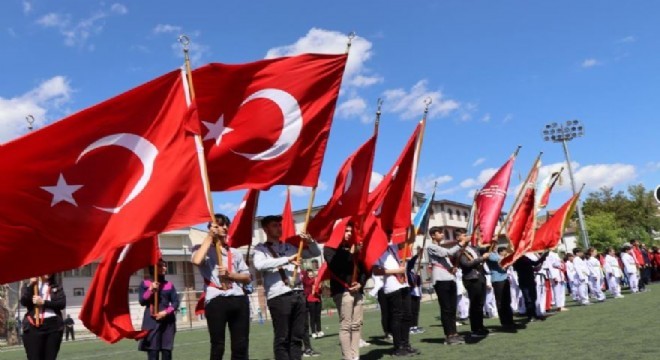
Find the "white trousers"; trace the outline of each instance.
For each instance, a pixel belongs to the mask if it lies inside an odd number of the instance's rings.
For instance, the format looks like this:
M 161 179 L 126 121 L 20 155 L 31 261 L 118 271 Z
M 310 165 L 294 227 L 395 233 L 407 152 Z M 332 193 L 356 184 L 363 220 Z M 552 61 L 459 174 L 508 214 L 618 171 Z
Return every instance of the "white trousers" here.
M 565 307 L 566 289 L 565 290 L 566 283 L 564 282 L 558 281 L 553 287 L 553 297 L 555 304 L 556 307 L 561 309 Z
M 603 301 L 606 297 L 602 290 L 602 279 L 600 278 L 594 277 L 590 277 L 589 280 L 589 289 L 591 293 L 591 295 L 597 299 L 599 301 Z
M 484 313 L 489 317 L 498 317 L 497 305 L 493 290 L 492 288 L 487 290 L 486 299 L 485 298 L 484 309 Z
M 545 316 L 546 312 L 546 290 L 544 281 L 543 280 L 540 284 L 537 280 L 536 291 L 537 289 L 536 311 L 537 316 Z
M 587 304 L 589 303 L 588 292 L 588 288 L 587 281 L 585 280 L 578 280 L 580 279 L 576 280 L 575 281 L 574 287 L 575 286 L 576 301 L 580 303 L 581 304 Z
M 609 290 L 612 296 L 616 297 L 621 295 L 620 278 L 618 278 L 614 276 L 609 276 L 607 277 Z
M 635 293 L 639 291 L 639 278 L 637 274 L 638 273 L 627 273 L 629 285 L 632 292 Z

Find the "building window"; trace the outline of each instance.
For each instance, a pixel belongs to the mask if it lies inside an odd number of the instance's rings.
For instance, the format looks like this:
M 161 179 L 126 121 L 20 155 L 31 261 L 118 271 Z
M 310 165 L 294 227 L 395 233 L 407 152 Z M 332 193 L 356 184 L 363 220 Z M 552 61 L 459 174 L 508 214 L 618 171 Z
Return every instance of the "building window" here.
M 173 261 L 167 261 L 167 275 L 177 275 L 177 263 Z
M 82 267 L 75 269 L 70 270 L 63 272 L 63 276 L 66 277 L 91 277 L 92 275 L 92 264 L 89 264 Z
M 84 288 L 73 288 L 73 295 L 76 297 L 80 297 L 85 296 L 85 292 Z
M 468 213 L 464 211 L 463 213 L 466 221 L 468 221 L 468 217 L 469 217 Z
M 452 220 L 454 219 L 453 213 L 452 209 L 448 209 L 447 211 L 449 216 L 449 219 Z
M 128 294 L 139 294 L 139 287 L 137 286 L 129 286 L 128 290 Z

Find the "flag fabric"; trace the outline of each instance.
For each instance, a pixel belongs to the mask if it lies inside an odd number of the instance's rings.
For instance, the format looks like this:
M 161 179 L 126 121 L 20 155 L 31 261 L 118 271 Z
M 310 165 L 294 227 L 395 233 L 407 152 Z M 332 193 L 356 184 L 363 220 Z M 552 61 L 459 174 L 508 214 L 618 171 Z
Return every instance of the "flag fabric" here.
M 419 209 L 413 220 L 413 223 L 416 235 L 424 235 L 428 230 L 430 218 L 433 213 L 433 209 L 432 204 L 434 200 L 435 189 L 432 194 L 422 205 Z
M 336 178 L 332 197 L 327 203 L 310 221 L 307 228 L 308 233 L 316 240 L 321 243 L 325 242 L 329 238 L 336 220 L 350 216 L 361 217 L 367 213 L 367 202 L 376 142 L 376 135 L 374 135 L 349 157 L 342 166 Z
M 494 234 L 508 190 L 512 170 L 515 159 L 513 154 L 506 163 L 499 169 L 476 195 L 474 204 L 475 211 L 473 224 L 474 228 L 468 230 L 474 237 L 477 232 L 481 234 L 479 245 L 483 246 L 490 243 Z
M 550 195 L 555 185 L 560 178 L 561 174 L 561 169 L 560 171 L 551 173 L 546 179 L 544 179 L 539 187 L 541 191 L 539 195 L 541 197 L 537 200 L 538 206 L 539 211 L 547 207 L 549 201 Z
M 389 244 L 387 236 L 380 223 L 380 219 L 375 216 L 371 215 L 366 218 L 364 225 L 364 235 L 360 255 L 360 259 L 364 265 L 367 272 L 369 272 L 381 256 L 386 250 Z
M 297 185 L 313 187 L 317 184 L 331 126 L 334 111 L 347 58 L 347 54 L 335 55 L 306 54 L 297 56 L 264 60 L 240 65 L 210 64 L 194 70 L 192 75 L 200 117 L 206 129 L 203 136 L 211 188 L 215 191 L 242 189 L 267 189 L 274 185 Z
M 369 196 L 369 210 L 375 211 L 375 215 L 381 220 L 379 226 L 386 231 L 392 231 L 392 241 L 396 243 L 400 243 L 406 240 L 407 231 L 411 224 L 413 176 L 414 162 L 416 147 L 422 125 L 421 121 L 414 131 L 396 162 L 389 172 Z
M 101 257 L 108 250 L 166 231 L 207 221 L 209 217 L 193 131 L 200 130 L 194 107 L 189 108 L 180 71 L 173 71 L 127 92 L 0 146 L 0 200 L 0 261 L 4 269 L 0 273 L 0 283 L 6 283 L 41 274 L 53 273 L 83 266 Z
M 254 224 L 253 223 L 256 213 L 258 205 L 259 190 L 250 189 L 246 193 L 232 222 L 228 230 L 228 246 L 236 248 L 250 245 L 252 242 Z
M 319 268 L 317 274 L 316 278 L 314 279 L 314 283 L 312 289 L 312 293 L 315 294 L 320 294 L 321 286 L 322 282 L 330 279 L 332 275 L 331 274 L 330 270 L 328 268 L 328 262 L 323 262 Z
M 354 225 L 355 223 L 352 217 L 346 217 L 334 223 L 332 231 L 328 239 L 324 244 L 324 247 L 329 247 L 335 249 L 339 248 L 343 241 L 346 227 L 352 220 Z M 350 245 L 357 245 L 359 240 L 358 239 L 359 235 L 355 232 L 357 232 L 356 226 L 353 226 L 353 234 Z
M 578 193 L 572 197 L 566 202 L 543 224 L 538 229 L 532 245 L 529 251 L 542 251 L 555 248 L 561 240 L 565 229 L 575 209 L 580 193 Z
M 513 248 L 517 249 L 520 242 L 523 238 L 528 221 L 530 216 L 536 216 L 538 205 L 536 194 L 537 179 L 541 164 L 540 159 L 537 159 L 532 167 L 525 183 L 519 191 L 522 195 L 514 206 L 511 215 L 510 220 L 507 225 L 507 236 Z
M 83 303 L 79 317 L 85 327 L 105 341 L 111 343 L 115 343 L 123 338 L 138 339 L 147 335 L 148 331 L 140 331 L 133 328 L 129 307 L 128 290 L 131 275 L 144 267 L 152 265 L 158 261 L 159 257 L 157 237 L 149 237 L 124 246 L 107 253 L 95 273 Z
M 298 236 L 293 215 L 291 201 L 290 191 L 287 187 L 286 199 L 282 215 L 282 234 L 281 238 L 286 242 L 296 247 L 298 247 L 300 243 L 300 237 Z
M 528 252 L 534 240 L 536 229 L 536 212 L 532 203 L 531 209 L 528 210 L 528 215 L 526 219 L 517 245 L 513 249 L 512 253 L 500 260 L 500 265 L 504 268 L 510 266 L 522 256 Z M 532 189 L 531 194 L 532 200 L 534 197 L 535 189 Z

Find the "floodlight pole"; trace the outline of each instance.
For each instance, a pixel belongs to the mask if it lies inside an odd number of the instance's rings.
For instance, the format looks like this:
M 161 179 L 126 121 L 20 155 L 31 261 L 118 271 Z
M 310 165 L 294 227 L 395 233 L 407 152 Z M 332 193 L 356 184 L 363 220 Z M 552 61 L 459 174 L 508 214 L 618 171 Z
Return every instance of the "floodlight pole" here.
M 580 227 L 581 232 L 583 237 L 584 250 L 588 249 L 590 245 L 585 223 L 584 216 L 582 210 L 581 201 L 578 197 L 576 205 L 578 214 L 578 219 Z M 560 142 L 562 142 L 564 153 L 566 160 L 573 193 L 575 195 L 577 192 L 575 181 L 570 158 L 566 139 L 565 138 Z

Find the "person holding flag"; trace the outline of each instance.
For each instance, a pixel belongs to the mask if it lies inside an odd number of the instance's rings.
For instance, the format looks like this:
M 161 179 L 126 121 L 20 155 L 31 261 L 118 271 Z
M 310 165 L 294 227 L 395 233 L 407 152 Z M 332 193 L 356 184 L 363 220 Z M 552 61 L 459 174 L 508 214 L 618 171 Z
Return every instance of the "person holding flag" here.
M 25 315 L 22 322 L 23 342 L 28 360 L 47 360 L 56 359 L 61 345 L 64 328 L 64 322 L 61 311 L 66 307 L 66 295 L 61 286 L 57 283 L 54 275 L 45 275 L 38 278 L 30 278 L 29 282 L 23 287 L 20 302 L 26 309 Z
M 242 286 L 251 282 L 251 276 L 247 265 L 241 253 L 228 245 L 228 231 L 230 224 L 229 218 L 223 214 L 215 214 L 216 223 L 208 223 L 209 232 L 201 244 L 194 247 L 191 262 L 197 266 L 205 284 L 204 299 L 204 312 L 211 341 L 210 360 L 223 359 L 225 347 L 225 328 L 229 326 L 231 341 L 231 359 L 248 359 L 249 345 L 250 308 L 248 299 Z M 221 262 L 218 261 L 218 246 L 221 250 Z
M 158 261 L 158 274 L 154 273 L 154 267 L 149 267 L 149 271 L 152 280 L 143 280 L 139 287 L 139 301 L 140 305 L 145 307 L 141 329 L 149 331 L 146 337 L 142 338 L 139 343 L 139 350 L 147 352 L 149 360 L 171 360 L 176 330 L 176 320 L 175 313 L 178 309 L 179 305 L 179 299 L 173 283 L 166 280 L 165 275 L 167 272 L 167 263 L 160 258 Z M 154 308 L 155 300 L 157 299 L 158 308 Z
M 476 247 L 466 246 L 459 256 L 458 261 L 462 271 L 462 281 L 467 291 L 470 302 L 470 308 L 469 312 L 471 331 L 471 337 L 476 338 L 481 338 L 486 336 L 490 333 L 483 325 L 483 321 L 484 315 L 483 310 L 486 294 L 486 284 L 485 271 L 483 267 L 484 262 L 490 258 L 490 251 L 486 251 L 482 255 Z M 466 229 L 456 229 L 456 235 L 460 243 L 464 243 L 468 238 Z

